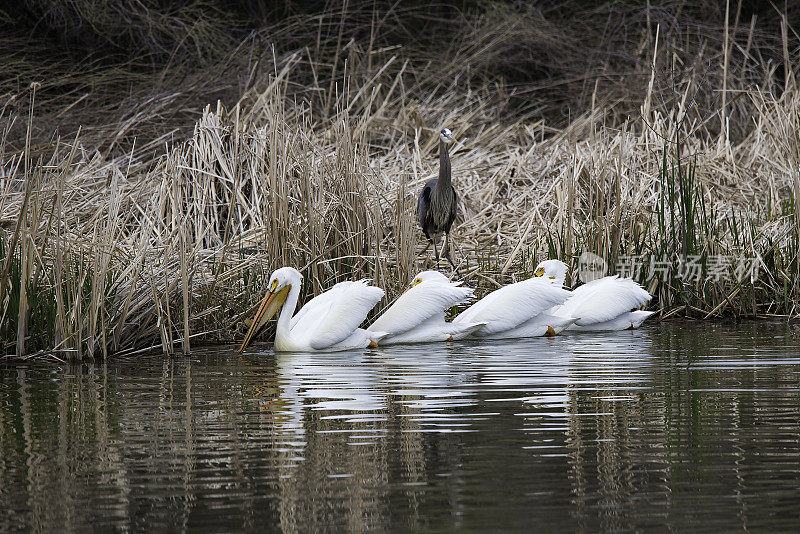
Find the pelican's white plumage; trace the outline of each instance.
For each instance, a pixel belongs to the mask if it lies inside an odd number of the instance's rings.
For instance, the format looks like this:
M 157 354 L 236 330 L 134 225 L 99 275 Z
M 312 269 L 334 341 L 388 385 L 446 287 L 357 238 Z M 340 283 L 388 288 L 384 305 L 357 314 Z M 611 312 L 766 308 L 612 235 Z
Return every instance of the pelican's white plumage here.
M 256 331 L 280 308 L 275 340 L 275 351 L 336 351 L 367 348 L 386 335 L 381 332 L 369 332 L 359 328 L 368 313 L 384 295 L 383 289 L 368 285 L 367 281 L 343 282 L 311 300 L 293 317 L 301 289 L 302 275 L 292 267 L 284 267 L 273 272 L 270 278 L 269 289 L 256 315 L 240 350 L 245 348 Z
M 547 313 L 564 318 L 574 318 L 574 323 L 567 330 L 590 331 L 618 330 L 636 328 L 654 312 L 646 311 L 633 311 L 650 301 L 651 295 L 632 279 L 619 277 L 615 275 L 591 281 L 575 289 L 563 305 L 556 307 Z M 558 260 L 548 260 L 539 264 L 534 274 L 557 285 L 562 285 L 567 271 L 567 266 Z
M 570 296 L 569 292 L 547 281 L 535 278 L 526 280 L 505 286 L 492 292 L 463 312 L 453 320 L 453 324 L 478 323 L 486 323 L 470 333 L 470 337 L 487 338 L 532 337 L 552 332 L 536 318 L 547 310 L 563 303 Z M 550 325 L 554 331 L 555 326 Z
M 532 337 L 537 337 L 549 335 L 555 335 L 572 326 L 575 321 L 574 318 L 556 316 L 546 312 L 544 312 L 514 328 L 493 334 L 485 337 L 493 339 L 506 339 Z
M 610 320 L 601 322 L 584 325 L 580 325 L 574 324 L 568 328 L 571 331 L 586 332 L 609 331 L 632 329 L 638 328 L 643 322 L 647 318 L 655 312 L 650 311 L 638 310 L 624 313 Z
M 460 283 L 454 283 L 438 271 L 423 271 L 416 276 L 410 288 L 405 291 L 367 330 L 389 333 L 380 341 L 380 345 L 407 343 L 439 342 L 465 336 L 477 328 L 481 327 L 484 323 L 473 323 L 453 324 L 445 321 L 445 310 L 453 306 L 468 301 L 473 295 L 473 288 L 460 287 Z

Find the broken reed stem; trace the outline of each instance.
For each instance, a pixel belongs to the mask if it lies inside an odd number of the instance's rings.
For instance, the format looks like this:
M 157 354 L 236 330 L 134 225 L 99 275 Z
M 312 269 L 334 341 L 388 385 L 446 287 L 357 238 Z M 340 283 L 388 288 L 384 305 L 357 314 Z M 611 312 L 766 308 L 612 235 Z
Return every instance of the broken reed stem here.
M 721 120 L 721 124 L 720 141 L 725 143 L 726 147 L 729 142 L 728 122 L 727 113 L 727 89 L 728 67 L 728 60 L 730 51 L 729 46 L 729 22 L 730 0 L 726 0 L 724 30 L 723 55 L 724 53 L 723 64 L 722 91 Z
M 30 146 L 36 91 L 38 84 L 32 84 L 29 108 L 29 119 L 27 128 L 24 161 L 25 197 L 18 221 L 20 228 L 20 264 L 21 268 L 19 302 L 17 329 L 16 356 L 21 358 L 25 353 L 25 340 L 27 333 L 28 304 L 27 285 L 30 272 L 30 262 L 32 257 L 28 249 L 28 229 L 27 222 L 28 200 L 37 187 L 32 182 L 30 164 Z M 8 252 L 9 259 L 13 256 L 14 249 L 13 242 Z M 5 268 L 3 278 L 0 282 L 0 287 L 4 287 L 6 274 Z M 0 291 L 0 302 L 2 302 L 2 291 Z

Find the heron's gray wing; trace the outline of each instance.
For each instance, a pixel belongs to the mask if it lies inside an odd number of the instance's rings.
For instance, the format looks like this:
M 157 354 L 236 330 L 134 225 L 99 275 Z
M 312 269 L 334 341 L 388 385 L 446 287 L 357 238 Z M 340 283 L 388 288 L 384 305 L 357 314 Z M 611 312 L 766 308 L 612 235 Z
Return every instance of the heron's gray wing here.
M 427 209 L 430 203 L 430 191 L 428 187 L 425 187 L 418 197 L 417 210 L 417 215 L 420 221 L 422 221 L 427 213 Z
M 430 238 L 429 232 L 431 229 L 429 228 L 430 224 L 430 217 L 429 210 L 431 202 L 431 192 L 436 183 L 437 179 L 433 179 L 428 181 L 419 196 L 417 207 L 417 214 L 420 225 L 425 233 L 426 237 Z

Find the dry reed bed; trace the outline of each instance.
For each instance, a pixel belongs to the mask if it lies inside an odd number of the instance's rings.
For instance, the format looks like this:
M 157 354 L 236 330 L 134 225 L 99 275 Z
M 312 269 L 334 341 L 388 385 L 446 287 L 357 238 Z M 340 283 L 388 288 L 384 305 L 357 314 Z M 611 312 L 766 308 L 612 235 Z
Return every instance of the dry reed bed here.
M 1 330 L 5 347 L 23 355 L 40 351 L 70 357 L 127 354 L 157 346 L 166 353 L 190 349 L 190 340 L 229 340 L 240 334 L 272 268 L 294 265 L 307 275 L 306 297 L 344 279 L 368 277 L 387 290 L 387 305 L 416 270 L 430 266 L 414 216 L 415 199 L 423 183 L 437 173 L 436 141 L 439 127 L 451 127 L 458 141 L 452 154 L 455 183 L 463 203 L 455 231 L 455 255 L 480 291 L 529 275 L 536 261 L 555 254 L 575 267 L 578 253 L 589 249 L 613 263 L 623 254 L 680 255 L 679 246 L 691 236 L 695 254 L 769 255 L 758 282 L 727 280 L 689 282 L 644 278 L 664 315 L 680 310 L 702 316 L 798 314 L 798 215 L 792 200 L 800 193 L 798 90 L 792 85 L 778 98 L 754 89 L 745 94 L 756 111 L 749 136 L 736 145 L 679 122 L 687 109 L 657 109 L 644 101 L 641 118 L 616 129 L 603 125 L 603 105 L 558 131 L 528 120 L 507 123 L 497 120 L 495 86 L 476 92 L 445 91 L 415 98 L 404 97 L 402 71 L 391 72 L 392 57 L 365 77 L 346 76 L 347 84 L 329 88 L 330 111 L 317 118 L 306 104 L 286 96 L 296 64 L 290 57 L 262 89 L 249 91 L 234 108 L 207 107 L 188 141 L 169 146 L 155 163 L 136 151 L 110 160 L 82 145 L 80 137 L 61 141 L 49 159 L 33 161 L 28 152 L 2 156 L 3 289 Z M 675 134 L 685 134 L 680 167 L 687 190 L 665 204 L 664 191 L 675 178 Z M 679 208 L 683 199 L 714 208 L 690 220 Z

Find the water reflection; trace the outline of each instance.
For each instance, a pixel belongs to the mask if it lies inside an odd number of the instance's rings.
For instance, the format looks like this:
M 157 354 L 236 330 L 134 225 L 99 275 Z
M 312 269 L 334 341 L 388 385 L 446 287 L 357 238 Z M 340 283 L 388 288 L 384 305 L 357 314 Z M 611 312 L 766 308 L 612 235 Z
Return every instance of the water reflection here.
M 23 528 L 207 529 L 362 530 L 522 529 L 636 530 L 659 524 L 683 530 L 783 529 L 800 521 L 797 456 L 800 452 L 798 327 L 746 323 L 735 327 L 668 325 L 610 334 L 383 349 L 349 353 L 275 355 L 261 347 L 242 357 L 227 349 L 208 350 L 189 358 L 149 358 L 55 369 L 41 366 L 0 369 L 0 508 L 0 530 Z

